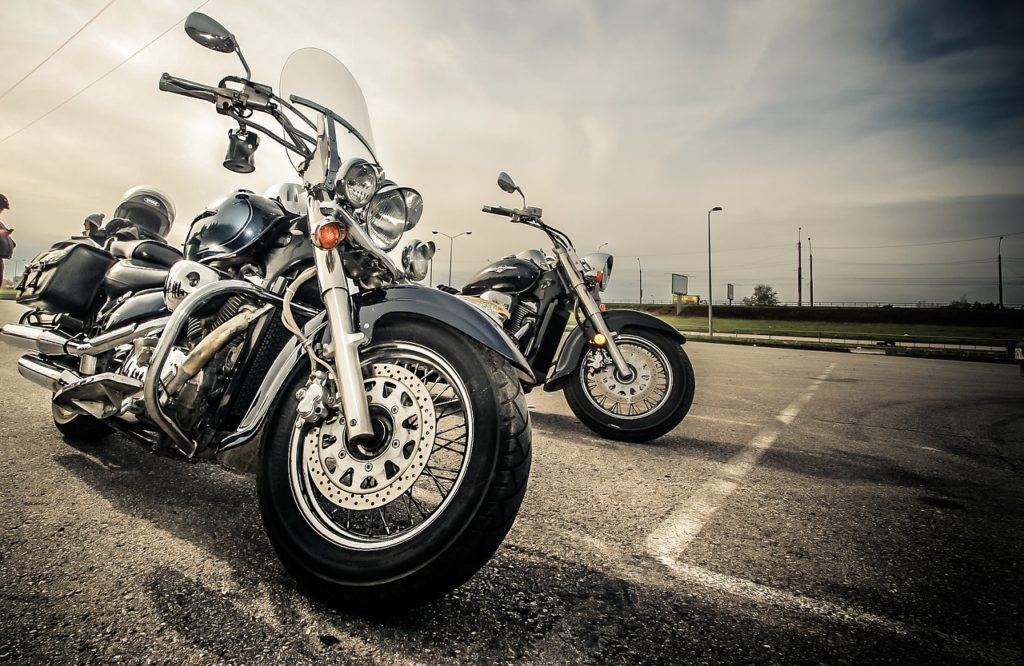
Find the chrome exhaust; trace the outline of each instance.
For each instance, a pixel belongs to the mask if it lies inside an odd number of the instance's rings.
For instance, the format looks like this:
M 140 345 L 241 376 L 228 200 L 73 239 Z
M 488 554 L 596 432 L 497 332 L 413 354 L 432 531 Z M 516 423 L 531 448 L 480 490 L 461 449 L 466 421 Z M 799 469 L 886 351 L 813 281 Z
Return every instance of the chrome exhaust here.
M 82 379 L 79 375 L 71 370 L 57 366 L 42 358 L 32 355 L 27 355 L 20 358 L 18 362 L 18 370 L 22 377 L 55 393 L 70 385 L 77 383 Z
M 66 354 L 65 345 L 70 341 L 70 337 L 52 330 L 39 327 L 16 324 L 7 324 L 0 328 L 0 333 L 6 342 L 17 348 L 48 354 Z
M 6 342 L 15 347 L 45 354 L 65 354 L 77 356 L 89 356 L 101 354 L 139 338 L 161 331 L 170 318 L 166 317 L 116 329 L 93 338 L 79 341 L 53 329 L 17 324 L 8 324 L 0 328 L 0 334 Z

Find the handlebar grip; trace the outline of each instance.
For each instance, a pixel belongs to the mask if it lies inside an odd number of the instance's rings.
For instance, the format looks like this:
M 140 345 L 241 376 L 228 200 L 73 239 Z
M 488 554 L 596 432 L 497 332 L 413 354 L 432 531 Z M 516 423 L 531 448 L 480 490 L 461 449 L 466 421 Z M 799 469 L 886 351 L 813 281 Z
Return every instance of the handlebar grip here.
M 218 89 L 213 87 L 173 76 L 168 73 L 164 73 L 159 82 L 159 90 L 169 92 L 199 99 L 213 103 L 216 102 Z
M 511 217 L 514 211 L 503 207 L 485 206 L 481 207 L 483 212 L 502 216 Z

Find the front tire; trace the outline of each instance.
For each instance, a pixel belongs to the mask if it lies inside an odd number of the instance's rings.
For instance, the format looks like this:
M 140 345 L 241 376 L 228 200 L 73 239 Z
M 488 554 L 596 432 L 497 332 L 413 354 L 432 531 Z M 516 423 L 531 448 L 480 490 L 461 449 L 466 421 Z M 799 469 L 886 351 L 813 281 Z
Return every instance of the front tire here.
M 263 520 L 272 544 L 286 568 L 308 591 L 353 614 L 377 614 L 418 605 L 442 595 L 462 584 L 492 556 L 512 525 L 525 493 L 531 462 L 531 433 L 525 400 L 515 373 L 504 359 L 444 327 L 413 319 L 379 324 L 372 345 L 362 353 L 365 383 L 379 443 L 358 445 L 346 441 L 340 418 L 310 426 L 297 417 L 297 391 L 306 385 L 310 371 L 305 367 L 293 373 L 268 423 L 262 445 L 257 481 Z
M 681 422 L 691 407 L 695 391 L 695 382 L 692 366 L 685 352 L 677 341 L 655 331 L 640 329 L 627 329 L 614 338 L 634 373 L 633 378 L 620 378 L 605 350 L 592 345 L 587 348 L 573 374 L 566 379 L 564 393 L 569 407 L 585 426 L 605 438 L 633 443 L 650 441 L 669 432 Z
M 100 441 L 112 433 L 112 429 L 100 420 L 93 417 L 64 410 L 51 402 L 53 421 L 54 425 L 64 438 L 70 441 L 78 443 L 94 443 Z

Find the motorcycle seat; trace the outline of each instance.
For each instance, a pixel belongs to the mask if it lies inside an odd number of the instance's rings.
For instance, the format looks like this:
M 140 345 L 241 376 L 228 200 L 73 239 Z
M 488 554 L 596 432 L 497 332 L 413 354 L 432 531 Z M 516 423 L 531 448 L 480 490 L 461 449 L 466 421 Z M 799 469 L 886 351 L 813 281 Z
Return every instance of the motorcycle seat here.
M 164 242 L 152 240 L 113 240 L 108 245 L 108 251 L 116 258 L 130 260 L 134 265 L 153 268 L 168 268 L 178 261 L 184 259 L 181 251 Z
M 134 292 L 161 287 L 164 285 L 168 272 L 167 268 L 141 264 L 135 262 L 131 260 L 122 260 L 113 264 L 108 270 L 104 279 L 104 286 L 108 296 L 117 297 L 129 292 Z

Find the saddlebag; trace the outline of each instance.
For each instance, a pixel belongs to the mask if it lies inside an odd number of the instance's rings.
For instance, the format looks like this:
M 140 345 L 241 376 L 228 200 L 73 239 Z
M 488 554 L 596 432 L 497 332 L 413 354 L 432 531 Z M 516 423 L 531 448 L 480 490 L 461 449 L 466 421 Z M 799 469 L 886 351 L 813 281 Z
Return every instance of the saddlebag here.
M 105 272 L 116 261 L 111 254 L 100 248 L 90 244 L 71 241 L 57 244 L 33 259 L 26 269 L 19 285 L 18 303 L 53 313 L 61 313 L 81 317 L 87 314 L 102 284 Z

